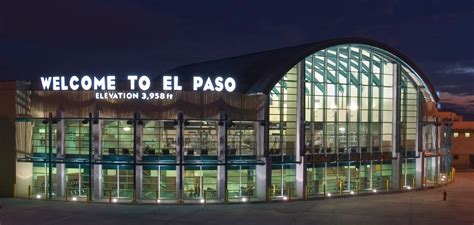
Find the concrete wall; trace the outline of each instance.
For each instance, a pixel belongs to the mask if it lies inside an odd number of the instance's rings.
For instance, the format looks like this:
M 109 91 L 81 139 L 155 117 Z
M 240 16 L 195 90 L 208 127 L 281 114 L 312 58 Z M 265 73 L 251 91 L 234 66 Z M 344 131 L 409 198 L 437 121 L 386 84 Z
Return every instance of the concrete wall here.
M 0 101 L 2 105 L 0 112 L 0 197 L 13 197 L 14 193 L 14 186 L 16 178 L 16 153 L 15 130 L 16 108 L 16 81 L 10 81 L 8 82 L 0 82 Z
M 474 132 L 470 130 L 454 130 L 453 129 L 452 134 L 457 133 L 460 135 L 457 137 L 452 136 L 452 147 L 451 149 L 453 157 L 452 163 L 455 168 L 458 169 L 465 169 L 469 168 L 469 154 L 474 155 Z M 471 136 L 469 137 L 465 137 L 465 132 L 469 132 Z M 458 155 L 459 157 L 458 159 L 454 159 L 454 155 Z

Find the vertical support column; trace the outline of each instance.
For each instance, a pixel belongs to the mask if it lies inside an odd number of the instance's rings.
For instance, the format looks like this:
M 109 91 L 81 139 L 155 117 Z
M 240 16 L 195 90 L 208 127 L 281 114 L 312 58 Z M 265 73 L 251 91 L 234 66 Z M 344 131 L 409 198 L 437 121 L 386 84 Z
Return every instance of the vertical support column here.
M 225 165 L 218 165 L 217 168 L 218 176 L 217 191 L 219 200 L 225 200 L 226 196 L 227 186 L 227 133 L 227 125 L 228 121 L 226 113 L 221 112 L 219 115 L 219 124 L 217 133 L 218 137 L 218 147 L 217 158 L 218 162 L 223 162 Z
M 416 168 L 415 169 L 415 181 L 414 188 L 423 188 L 423 183 L 425 179 L 425 172 L 424 167 L 425 158 L 423 153 L 424 147 L 423 137 L 425 137 L 424 132 L 423 125 L 424 123 L 423 118 L 424 98 L 423 94 L 421 90 L 422 87 L 419 86 L 416 88 L 417 92 L 417 104 L 416 129 L 416 143 L 415 141 L 418 156 L 415 163 Z
M 184 116 L 182 112 L 179 112 L 177 116 L 177 128 L 176 135 L 177 133 L 176 142 L 176 161 L 178 165 L 176 167 L 176 197 L 178 201 L 182 200 L 182 196 L 184 199 L 183 184 L 183 174 L 184 170 L 183 165 L 184 158 L 183 153 L 184 137 L 183 139 L 184 131 Z
M 401 95 L 400 91 L 401 67 L 398 63 L 394 67 L 394 77 L 393 84 L 394 88 L 393 88 L 395 99 L 393 102 L 393 118 L 394 124 L 392 134 L 393 132 L 392 143 L 393 141 L 392 158 L 392 190 L 400 190 L 401 188 L 402 168 L 403 156 L 400 152 L 400 117 Z
M 64 140 L 65 132 L 64 121 L 63 117 L 64 114 L 62 110 L 58 110 L 56 114 L 57 122 L 58 120 L 56 127 L 57 131 L 56 132 L 56 147 L 57 151 L 56 154 L 56 158 L 62 159 L 65 155 Z M 56 197 L 60 197 L 64 196 L 65 190 L 65 164 L 63 163 L 56 163 Z
M 102 155 L 102 125 L 103 121 L 100 120 L 100 112 L 98 109 L 94 114 L 94 118 L 92 120 L 92 135 L 91 133 L 92 149 L 93 159 L 100 160 Z M 98 199 L 102 198 L 102 181 L 101 183 L 102 177 L 102 164 L 94 164 L 93 167 L 92 178 L 93 176 L 93 196 Z
M 48 186 L 47 184 L 48 188 L 48 199 L 52 199 L 52 188 L 53 184 L 52 177 L 52 149 L 53 149 L 52 145 L 53 141 L 52 136 L 52 123 L 53 121 L 52 114 L 50 111 L 48 121 Z
M 270 193 L 267 192 L 271 186 L 271 174 L 272 164 L 271 159 L 268 153 L 268 148 L 269 114 L 269 96 L 267 96 L 265 105 L 258 115 L 258 119 L 261 121 L 256 130 L 257 150 L 257 157 L 261 159 L 264 163 L 263 165 L 256 165 L 256 190 L 257 198 L 261 200 L 265 200 Z
M 135 169 L 134 173 L 135 185 L 135 193 L 136 199 L 141 199 L 142 197 L 143 181 L 143 165 L 137 165 L 137 162 L 141 162 L 142 160 L 142 156 L 143 154 L 141 144 L 142 144 L 143 130 L 143 123 L 141 119 L 141 114 L 139 113 L 135 113 L 134 116 L 134 150 L 134 163 Z
M 307 184 L 307 168 L 305 157 L 305 140 L 304 142 L 305 134 L 305 107 L 304 103 L 305 93 L 304 95 L 305 87 L 305 83 L 304 74 L 305 70 L 304 65 L 305 60 L 301 60 L 303 61 L 299 63 L 297 73 L 297 120 L 296 149 L 295 158 L 300 160 L 300 162 L 296 164 L 296 196 L 299 198 L 305 198 L 305 188 Z

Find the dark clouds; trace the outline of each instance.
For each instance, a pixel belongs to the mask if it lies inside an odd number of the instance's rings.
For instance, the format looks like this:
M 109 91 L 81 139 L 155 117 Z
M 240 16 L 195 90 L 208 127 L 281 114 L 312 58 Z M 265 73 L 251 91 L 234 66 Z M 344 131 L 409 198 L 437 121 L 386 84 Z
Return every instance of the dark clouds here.
M 119 75 L 133 73 L 158 74 L 178 65 L 305 43 L 344 36 L 362 36 L 384 42 L 398 49 L 408 56 L 424 70 L 438 91 L 449 94 L 450 98 L 441 99 L 446 102 L 445 106 L 469 109 L 469 102 L 455 101 L 474 94 L 473 84 L 474 52 L 474 1 L 381 1 L 377 0 L 343 1 L 189 1 L 113 0 L 104 1 L 88 0 L 75 1 L 49 0 L 7 1 L 0 1 L 0 75 L 5 79 L 33 79 L 42 74 L 96 74 L 113 73 Z

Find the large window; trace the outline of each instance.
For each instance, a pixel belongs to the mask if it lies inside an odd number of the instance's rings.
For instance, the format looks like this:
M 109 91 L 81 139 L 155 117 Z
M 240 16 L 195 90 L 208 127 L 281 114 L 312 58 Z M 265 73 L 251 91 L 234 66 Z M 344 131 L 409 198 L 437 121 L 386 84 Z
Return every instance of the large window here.
M 127 123 L 127 120 L 103 120 L 102 143 L 102 150 L 104 155 L 133 155 L 133 129 L 131 123 Z
M 227 137 L 227 143 L 230 156 L 239 155 L 239 156 L 244 155 L 256 155 L 256 133 L 255 122 L 248 121 L 234 121 L 228 126 Z
M 174 125 L 173 121 L 159 121 L 151 120 L 149 121 L 144 121 L 142 142 L 142 146 L 141 144 L 143 154 L 151 156 L 154 155 L 161 155 L 165 156 L 170 155 L 174 155 L 176 151 L 176 128 Z
M 52 137 L 52 141 L 53 142 L 49 143 L 49 125 L 45 120 L 41 119 L 34 119 L 33 122 L 33 131 L 32 140 L 33 144 L 32 145 L 34 154 L 35 153 L 49 153 L 49 146 L 51 145 L 53 154 L 54 153 L 56 153 L 57 138 L 56 135 L 56 124 L 52 124 L 52 134 L 51 132 Z
M 392 126 L 394 65 L 391 59 L 382 55 L 358 46 L 343 45 L 329 48 L 318 52 L 309 56 L 304 60 L 305 92 L 305 150 L 307 154 L 342 154 L 346 153 L 391 151 L 392 143 Z
M 87 123 L 83 124 L 81 120 L 76 120 L 66 119 L 64 122 L 65 136 L 64 141 L 65 139 L 64 148 L 66 154 L 88 154 L 89 150 L 89 124 Z
M 199 156 L 217 155 L 217 133 L 218 121 L 191 120 L 187 120 L 185 124 L 184 135 L 184 154 L 188 156 L 201 155 Z
M 277 156 L 286 156 L 293 157 L 295 156 L 296 142 L 297 92 L 297 67 L 295 66 L 294 68 L 290 69 L 282 79 L 275 85 L 270 94 L 270 115 L 269 138 L 269 154 Z

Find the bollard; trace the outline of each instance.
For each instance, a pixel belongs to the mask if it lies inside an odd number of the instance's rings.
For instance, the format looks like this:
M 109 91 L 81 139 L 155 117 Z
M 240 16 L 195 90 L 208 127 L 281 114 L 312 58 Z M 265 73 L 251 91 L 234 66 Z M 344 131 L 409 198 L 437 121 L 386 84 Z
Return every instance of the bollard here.
M 183 204 L 184 203 L 183 196 L 183 190 L 180 190 L 179 193 L 179 197 L 178 202 L 179 204 Z
M 133 192 L 132 199 L 132 203 L 135 204 L 136 202 L 136 190 L 134 187 Z
M 267 191 L 266 197 L 266 201 L 269 202 L 271 201 L 271 196 L 272 198 L 271 192 L 272 190 L 270 186 Z
M 28 199 L 31 199 L 31 185 L 28 185 Z
M 204 193 L 204 204 L 208 203 L 207 202 L 207 192 L 205 189 L 203 195 Z
M 88 189 L 87 194 L 87 203 L 91 203 L 92 201 L 92 197 Z
M 343 183 L 342 185 L 343 180 L 341 178 L 339 181 L 340 195 L 342 195 L 342 189 Z
M 324 197 L 326 197 L 326 184 L 323 184 L 323 189 Z
M 16 182 L 13 186 L 13 197 L 16 198 Z
M 292 200 L 291 199 L 291 189 L 289 185 L 288 184 L 287 191 L 288 201 Z
M 156 199 L 155 199 L 157 203 L 160 199 L 159 196 L 159 194 L 158 189 L 156 192 Z
M 224 200 L 227 205 L 229 202 L 229 192 L 227 188 L 225 191 L 225 199 Z
M 357 184 L 357 194 L 359 194 L 360 190 L 360 181 L 358 181 Z
M 413 177 L 412 181 L 412 185 L 413 189 L 416 189 L 415 177 Z
M 64 195 L 65 193 L 65 201 L 68 201 L 68 189 L 66 184 L 66 189 Z
M 306 184 L 304 187 L 303 199 L 306 200 L 308 199 L 308 187 Z
M 443 192 L 443 201 L 447 201 L 447 192 L 445 189 Z
M 386 191 L 389 192 L 389 180 L 387 177 L 386 184 Z
M 247 189 L 247 200 L 250 204 L 251 200 L 251 194 L 249 186 Z
M 112 190 L 107 191 L 109 192 L 109 203 L 112 203 Z

